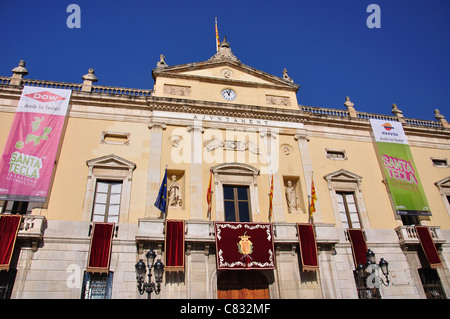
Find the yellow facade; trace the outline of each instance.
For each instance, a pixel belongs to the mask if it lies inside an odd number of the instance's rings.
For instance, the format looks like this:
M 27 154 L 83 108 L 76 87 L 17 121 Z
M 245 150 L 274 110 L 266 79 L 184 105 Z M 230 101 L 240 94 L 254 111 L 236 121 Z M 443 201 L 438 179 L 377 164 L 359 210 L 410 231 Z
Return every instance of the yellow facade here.
M 217 282 L 222 273 L 215 268 L 214 237 L 210 227 L 214 221 L 223 221 L 225 217 L 223 185 L 240 185 L 248 188 L 250 220 L 259 223 L 273 221 L 275 230 L 274 241 L 277 252 L 277 269 L 266 273 L 270 298 L 358 298 L 353 273 L 351 248 L 337 198 L 338 193 L 354 194 L 359 221 L 369 247 L 390 261 L 394 285 L 380 288 L 383 298 L 426 298 L 416 269 L 428 266 L 421 264 L 419 238 L 403 238 L 403 233 L 412 229 L 394 210 L 377 155 L 369 118 L 380 118 L 403 123 L 432 214 L 418 217 L 418 222 L 433 229 L 443 266 L 438 271 L 444 293 L 450 294 L 448 271 L 450 231 L 450 194 L 446 179 L 450 177 L 449 166 L 434 166 L 432 159 L 450 159 L 450 131 L 445 120 L 422 122 L 398 117 L 357 112 L 351 104 L 345 111 L 301 106 L 297 100 L 298 85 L 284 72 L 280 78 L 242 64 L 231 52 L 226 41 L 209 61 L 168 67 L 163 56 L 153 72 L 154 90 L 139 90 L 94 86 L 90 83 L 74 84 L 69 111 L 49 197 L 44 204 L 34 203 L 27 216 L 36 216 L 46 227 L 19 232 L 19 239 L 31 243 L 30 250 L 24 245 L 16 263 L 18 274 L 12 298 L 35 298 L 39 290 L 25 279 L 30 272 L 20 265 L 35 262 L 44 279 L 56 281 L 66 298 L 79 298 L 81 287 L 65 288 L 65 276 L 49 279 L 38 260 L 48 258 L 63 273 L 72 264 L 85 271 L 97 181 L 119 181 L 122 185 L 118 234 L 114 239 L 110 270 L 114 273 L 112 298 L 138 298 L 134 280 L 134 264 L 149 246 L 157 250 L 159 258 L 164 258 L 164 218 L 186 221 L 186 266 L 184 278 L 166 275 L 166 283 L 158 298 L 217 298 Z M 308 277 L 301 268 L 295 224 L 311 222 L 308 213 L 313 178 L 318 199 L 313 219 L 317 235 L 321 276 Z M 0 88 L 0 147 L 5 145 L 23 85 L 35 85 L 40 81 L 21 79 L 20 85 L 12 85 L 5 76 Z M 181 200 L 170 207 L 165 218 L 154 205 L 166 167 L 169 181 L 173 178 L 179 185 Z M 269 196 L 271 176 L 274 176 L 274 219 L 269 221 Z M 206 201 L 211 169 L 213 173 L 212 186 L 212 214 L 208 217 Z M 291 184 L 298 202 L 294 209 L 286 194 Z M 72 258 L 49 257 L 67 250 Z M 48 287 L 48 298 L 58 294 Z M 307 290 L 301 282 L 310 282 Z

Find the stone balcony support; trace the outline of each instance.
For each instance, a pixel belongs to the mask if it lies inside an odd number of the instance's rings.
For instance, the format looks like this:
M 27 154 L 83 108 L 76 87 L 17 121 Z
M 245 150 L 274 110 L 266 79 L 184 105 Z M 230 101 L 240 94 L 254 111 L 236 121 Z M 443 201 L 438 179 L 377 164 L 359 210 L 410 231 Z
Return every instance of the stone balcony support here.
M 23 215 L 22 222 L 19 229 L 18 235 L 18 239 L 28 241 L 31 245 L 33 252 L 37 250 L 39 244 L 42 240 L 44 235 L 43 234 L 46 227 L 46 220 L 45 216 L 39 215 Z

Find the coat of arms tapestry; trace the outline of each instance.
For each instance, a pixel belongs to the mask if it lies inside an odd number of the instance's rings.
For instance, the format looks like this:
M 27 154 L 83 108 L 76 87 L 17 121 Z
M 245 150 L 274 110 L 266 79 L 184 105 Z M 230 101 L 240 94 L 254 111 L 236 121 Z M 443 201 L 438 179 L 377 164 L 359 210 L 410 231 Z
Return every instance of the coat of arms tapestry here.
M 228 222 L 215 222 L 216 245 L 217 269 L 275 269 L 275 254 L 273 240 L 273 233 L 272 224 L 268 223 L 250 223 Z

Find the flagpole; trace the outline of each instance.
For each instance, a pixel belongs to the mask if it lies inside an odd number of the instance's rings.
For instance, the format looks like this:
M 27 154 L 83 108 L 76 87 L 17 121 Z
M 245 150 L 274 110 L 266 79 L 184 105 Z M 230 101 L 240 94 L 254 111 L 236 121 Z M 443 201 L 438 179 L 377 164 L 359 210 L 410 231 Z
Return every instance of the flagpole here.
M 168 208 L 168 193 L 167 176 L 167 169 L 168 165 L 164 165 L 166 166 L 165 170 L 166 170 L 165 174 L 166 178 L 166 195 L 165 193 L 166 202 L 164 216 L 164 222 L 165 222 L 167 218 Z
M 271 175 L 269 175 L 269 186 L 270 184 L 269 191 L 269 223 L 272 223 L 273 221 L 273 170 L 271 170 Z
M 311 181 L 311 188 L 310 195 L 308 195 L 308 206 L 309 206 L 308 208 L 309 218 L 308 220 L 310 224 L 313 223 L 313 219 L 311 209 L 312 192 L 313 178 L 313 172 L 312 170 Z

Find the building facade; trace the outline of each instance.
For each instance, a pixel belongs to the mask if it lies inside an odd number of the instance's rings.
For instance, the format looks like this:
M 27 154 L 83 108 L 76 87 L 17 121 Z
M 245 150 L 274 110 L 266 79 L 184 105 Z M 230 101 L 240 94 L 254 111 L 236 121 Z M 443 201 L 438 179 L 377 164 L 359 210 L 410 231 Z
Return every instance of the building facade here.
M 217 53 L 206 61 L 169 67 L 163 55 L 153 71 L 154 89 L 148 90 L 100 86 L 92 68 L 79 84 L 25 79 L 28 71 L 22 61 L 10 77 L 0 77 L 0 147 L 5 146 L 18 103 L 24 86 L 68 89 L 72 92 L 49 194 L 45 203 L 0 200 L 3 215 L 21 214 L 21 221 L 8 270 L 0 270 L 0 292 L 4 298 L 146 298 L 138 292 L 135 265 L 151 248 L 166 266 L 159 293 L 152 298 L 269 298 L 273 299 L 302 298 L 445 298 L 450 295 L 450 168 L 450 128 L 443 115 L 436 110 L 436 122 L 404 118 L 401 110 L 394 104 L 391 116 L 360 112 L 347 96 L 344 110 L 298 105 L 296 94 L 299 88 L 284 70 L 281 78 L 242 64 L 232 52 L 228 43 L 223 40 Z M 402 123 L 420 177 L 431 215 L 401 215 L 395 210 L 375 146 L 370 118 Z M 249 223 L 253 225 L 271 225 L 274 266 L 260 269 L 221 269 L 218 255 L 216 222 Z M 361 229 L 366 247 L 389 263 L 389 285 L 379 284 L 369 288 L 366 278 L 362 283 L 356 270 L 355 251 L 348 229 Z M 96 272 L 88 269 L 95 223 L 113 223 L 110 257 L 106 272 Z M 168 244 L 166 220 L 182 221 L 181 268 L 169 269 L 167 264 Z M 305 255 L 300 248 L 298 224 L 314 224 L 317 269 L 305 267 Z M 440 261 L 437 267 L 430 261 L 417 230 L 417 225 L 427 227 Z M 167 210 L 164 215 L 155 205 L 166 169 L 168 178 Z M 315 211 L 310 219 L 311 186 L 313 181 L 316 194 Z M 253 238 L 252 246 L 238 245 L 242 251 L 257 250 L 258 242 Z M 386 276 L 377 274 L 386 284 Z M 209 212 L 207 197 L 211 198 Z

